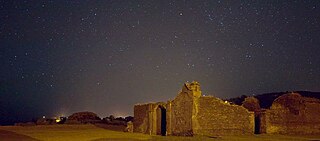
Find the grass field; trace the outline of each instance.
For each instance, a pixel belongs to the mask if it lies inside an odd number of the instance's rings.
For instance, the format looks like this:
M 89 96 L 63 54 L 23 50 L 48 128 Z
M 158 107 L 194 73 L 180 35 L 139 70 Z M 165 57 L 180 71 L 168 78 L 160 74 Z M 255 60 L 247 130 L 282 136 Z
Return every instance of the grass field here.
M 144 134 L 134 133 L 127 133 L 119 131 L 114 131 L 105 129 L 98 126 L 90 125 L 51 125 L 47 126 L 26 126 L 25 127 L 19 126 L 0 126 L 0 140 L 11 141 L 35 141 L 39 140 L 50 141 L 110 141 L 134 140 L 132 141 L 141 140 L 157 140 L 162 141 L 185 140 L 191 141 L 198 140 L 210 140 L 243 141 L 280 141 L 294 141 L 320 141 L 320 136 L 295 136 L 273 135 L 268 135 L 264 134 L 260 135 L 242 136 L 226 136 L 214 138 L 205 137 L 201 136 L 191 137 L 179 137 L 169 136 L 165 137 L 161 136 L 153 136 Z

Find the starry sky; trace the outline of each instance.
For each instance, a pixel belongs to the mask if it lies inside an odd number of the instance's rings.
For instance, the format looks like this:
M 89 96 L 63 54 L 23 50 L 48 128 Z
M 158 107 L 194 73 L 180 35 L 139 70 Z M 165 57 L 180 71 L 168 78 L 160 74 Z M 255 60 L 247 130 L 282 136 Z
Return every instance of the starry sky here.
M 211 95 L 221 98 L 226 98 L 272 92 L 300 90 L 320 91 L 320 1 L 313 0 L 249 1 L 209 1 L 199 0 L 195 1 L 183 0 L 176 1 L 158 0 L 141 0 L 69 1 L 62 0 L 52 1 L 30 1 L 0 0 L 0 124 L 9 124 L 14 122 L 27 120 L 44 115 L 49 116 L 67 116 L 75 112 L 84 111 L 91 111 L 97 113 L 101 118 L 111 115 L 120 116 L 133 115 L 133 105 L 137 103 L 164 101 L 173 99 L 186 81 L 199 81 L 204 95 Z

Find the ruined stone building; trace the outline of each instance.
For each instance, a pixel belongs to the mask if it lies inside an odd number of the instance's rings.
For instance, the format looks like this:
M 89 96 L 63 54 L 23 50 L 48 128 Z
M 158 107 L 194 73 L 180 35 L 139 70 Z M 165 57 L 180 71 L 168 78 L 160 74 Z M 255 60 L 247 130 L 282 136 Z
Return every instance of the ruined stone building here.
M 314 98 L 304 97 L 297 93 L 289 93 L 280 96 L 273 101 L 272 106 L 266 109 L 261 109 L 259 105 L 259 101 L 253 97 L 250 97 L 246 99 L 242 106 L 231 104 L 230 103 L 211 96 L 202 96 L 199 83 L 197 82 L 190 83 L 185 83 L 182 88 L 182 89 L 174 99 L 166 102 L 140 104 L 134 105 L 134 120 L 133 124 L 134 132 L 138 132 L 155 135 L 171 135 L 184 136 L 203 135 L 208 136 L 231 135 L 236 135 L 260 133 L 275 134 L 313 134 L 320 135 L 320 99 Z
M 193 82 L 191 83 L 185 83 L 178 95 L 172 100 L 165 102 L 138 104 L 134 106 L 134 132 L 138 132 L 143 133 L 157 135 L 180 135 L 184 136 L 201 135 L 211 136 L 237 134 L 254 134 L 254 113 L 241 106 L 233 105 L 212 96 L 202 96 L 199 83 L 197 82 Z
M 260 133 L 275 134 L 291 134 L 300 135 L 309 134 L 320 135 L 320 100 L 315 98 L 303 97 L 297 93 L 289 93 L 281 96 L 274 100 L 273 105 L 268 109 L 260 111 L 259 119 L 258 123 L 260 123 L 259 128 L 260 126 Z

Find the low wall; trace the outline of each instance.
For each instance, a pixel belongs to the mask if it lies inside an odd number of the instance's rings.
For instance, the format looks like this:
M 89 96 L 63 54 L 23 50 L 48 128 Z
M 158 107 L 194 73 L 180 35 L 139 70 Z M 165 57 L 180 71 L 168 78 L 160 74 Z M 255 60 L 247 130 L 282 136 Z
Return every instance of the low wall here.
M 195 134 L 202 135 L 212 136 L 227 135 L 231 135 L 254 134 L 254 113 L 249 111 L 243 107 L 236 105 L 232 105 L 214 97 L 200 97 L 198 104 L 198 112 L 196 116 L 197 117 L 198 127 L 195 127 Z
M 134 123 L 133 121 L 134 132 L 144 133 L 149 134 L 150 129 L 149 122 L 149 114 L 148 116 L 149 110 L 151 105 L 149 104 L 139 104 L 134 106 Z
M 273 134 L 291 134 L 300 135 L 315 134 L 320 135 L 320 99 L 302 97 L 301 95 L 294 93 L 292 94 L 286 94 L 276 99 L 269 110 L 266 111 L 265 119 L 266 125 L 266 133 Z
M 168 125 L 172 128 L 168 130 L 172 133 L 169 134 L 180 136 L 191 136 L 193 135 L 192 126 L 192 116 L 193 102 L 193 98 L 192 94 L 181 92 L 174 100 L 170 102 L 171 104 L 170 115 L 171 113 L 170 119 L 171 117 L 170 125 Z

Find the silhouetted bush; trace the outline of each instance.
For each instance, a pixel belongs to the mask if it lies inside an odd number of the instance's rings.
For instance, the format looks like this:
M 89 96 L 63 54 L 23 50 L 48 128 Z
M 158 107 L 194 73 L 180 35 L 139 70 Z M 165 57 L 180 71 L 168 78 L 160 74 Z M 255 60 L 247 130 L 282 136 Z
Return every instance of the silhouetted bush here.
M 248 97 L 242 102 L 242 106 L 249 110 L 250 111 L 251 111 L 255 112 L 260 111 L 260 107 L 259 100 L 257 98 L 253 97 Z
M 125 117 L 125 121 L 127 122 L 132 121 L 133 123 L 134 117 L 130 116 L 126 116 L 128 117 Z
M 92 112 L 77 112 L 79 113 L 75 113 L 68 117 L 68 118 L 66 122 L 66 123 L 71 124 L 76 124 L 80 123 L 84 124 L 89 123 L 97 123 L 101 122 L 101 119 L 97 116 L 98 115 Z
M 127 125 L 127 122 L 125 118 L 121 117 L 116 117 L 116 118 L 112 115 L 108 116 L 110 117 L 106 117 L 102 119 L 102 122 L 106 124 L 115 125 Z
M 247 98 L 247 96 L 245 95 L 241 95 L 241 96 L 234 98 L 226 99 L 226 101 L 228 101 L 233 104 L 240 105 L 241 105 L 245 98 Z
M 49 125 L 56 124 L 56 123 L 55 119 L 40 118 L 39 118 L 36 122 L 37 125 Z

